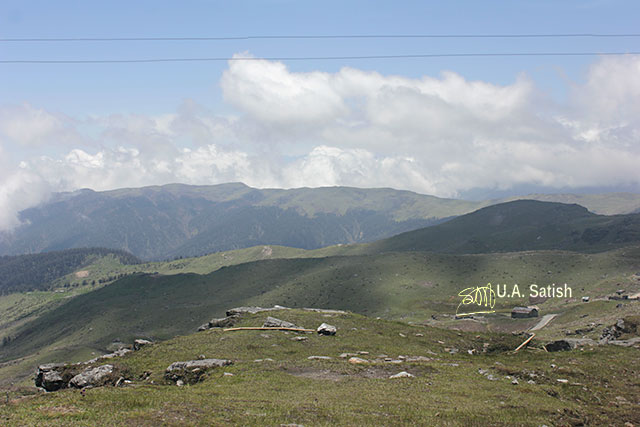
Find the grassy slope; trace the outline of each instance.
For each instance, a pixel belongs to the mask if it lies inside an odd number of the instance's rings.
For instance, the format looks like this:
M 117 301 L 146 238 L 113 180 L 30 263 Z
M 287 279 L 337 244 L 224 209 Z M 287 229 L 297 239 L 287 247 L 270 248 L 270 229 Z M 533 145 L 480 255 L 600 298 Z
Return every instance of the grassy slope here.
M 369 315 L 418 322 L 428 321 L 432 314 L 453 314 L 460 300 L 456 293 L 468 286 L 503 283 L 513 285 L 567 283 L 573 288 L 575 301 L 582 296 L 602 297 L 622 287 L 630 291 L 640 291 L 640 283 L 632 274 L 640 269 L 638 250 L 627 249 L 600 254 L 582 254 L 558 252 L 538 252 L 486 255 L 455 255 L 412 253 L 394 253 L 371 256 L 359 256 L 268 260 L 225 267 L 207 275 L 185 274 L 167 276 L 145 275 L 130 276 L 105 287 L 72 299 L 16 330 L 17 338 L 2 351 L 4 360 L 27 357 L 21 364 L 23 370 L 34 364 L 33 355 L 38 351 L 40 360 L 59 358 L 53 353 L 63 351 L 65 358 L 76 352 L 83 355 L 105 350 L 109 343 L 117 339 L 129 341 L 137 337 L 165 339 L 192 331 L 210 318 L 220 316 L 231 306 L 245 305 L 342 308 Z M 582 303 L 556 299 L 540 304 L 543 313 L 560 311 Z M 604 306 L 602 312 L 594 311 L 591 318 L 581 320 L 586 323 L 603 316 L 617 316 L 614 303 Z M 513 305 L 528 303 L 526 299 L 500 300 L 497 309 L 507 313 Z M 519 327 L 526 327 L 532 320 L 516 321 Z
M 336 337 L 309 335 L 305 342 L 294 341 L 291 333 L 255 331 L 225 332 L 215 330 L 176 338 L 147 348 L 118 360 L 118 364 L 128 369 L 135 383 L 125 388 L 108 387 L 88 390 L 84 396 L 78 391 L 69 390 L 22 398 L 0 405 L 0 423 L 12 425 L 275 425 L 294 423 L 309 425 L 576 425 L 580 423 L 590 425 L 638 423 L 640 419 L 637 409 L 640 384 L 638 380 L 637 349 L 611 346 L 566 353 L 523 351 L 514 355 L 500 350 L 513 349 L 522 339 L 508 335 L 463 333 L 368 318 L 352 314 L 326 316 L 322 314 L 296 311 L 281 311 L 276 316 L 307 327 L 314 327 L 325 320 L 339 327 Z M 210 357 L 231 358 L 236 362 L 233 366 L 211 371 L 203 382 L 192 386 L 178 387 L 164 383 L 162 372 L 172 361 L 196 359 L 201 354 Z M 368 366 L 354 366 L 337 357 L 341 352 L 369 351 L 363 358 L 375 359 L 377 354 L 427 356 L 432 360 L 398 365 L 377 362 Z M 388 376 L 403 370 L 416 374 L 414 379 L 389 380 Z M 244 318 L 242 325 L 260 325 L 267 313 Z M 481 349 L 486 341 L 491 353 L 475 355 L 465 354 L 468 349 Z M 329 361 L 307 360 L 309 355 L 331 356 Z M 498 381 L 490 381 L 477 370 L 487 369 Z M 453 356 L 446 351 L 447 346 L 461 349 Z M 145 371 L 151 371 L 151 377 L 143 381 L 139 377 Z M 253 359 L 272 358 L 273 362 L 255 363 Z M 507 376 L 519 378 L 519 385 L 512 385 Z M 567 379 L 569 383 L 563 385 L 556 379 Z M 526 383 L 533 377 L 535 384 Z
M 405 233 L 367 245 L 369 253 L 377 253 L 389 251 L 429 251 L 455 253 L 480 253 L 513 251 L 558 249 L 591 252 L 603 251 L 640 242 L 640 214 L 620 216 L 601 216 L 590 213 L 582 206 L 523 200 L 487 207 L 439 225 Z

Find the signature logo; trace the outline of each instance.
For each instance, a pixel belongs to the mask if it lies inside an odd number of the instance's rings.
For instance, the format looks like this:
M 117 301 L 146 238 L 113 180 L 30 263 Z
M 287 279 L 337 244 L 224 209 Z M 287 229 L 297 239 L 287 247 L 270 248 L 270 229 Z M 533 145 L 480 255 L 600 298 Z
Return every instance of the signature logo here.
M 461 291 L 458 295 L 459 296 L 463 297 L 456 310 L 456 316 L 465 315 L 495 313 L 494 307 L 496 302 L 496 294 L 490 282 L 485 286 L 470 287 Z

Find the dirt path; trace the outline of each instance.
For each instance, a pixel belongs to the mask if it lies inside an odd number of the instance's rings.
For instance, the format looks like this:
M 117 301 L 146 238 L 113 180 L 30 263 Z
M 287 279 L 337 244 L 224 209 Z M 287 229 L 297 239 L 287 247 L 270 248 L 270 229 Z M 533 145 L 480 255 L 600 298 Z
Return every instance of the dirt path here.
M 544 315 L 536 325 L 529 329 L 529 331 L 535 331 L 541 329 L 545 326 L 554 318 L 559 314 L 546 314 L 548 315 Z

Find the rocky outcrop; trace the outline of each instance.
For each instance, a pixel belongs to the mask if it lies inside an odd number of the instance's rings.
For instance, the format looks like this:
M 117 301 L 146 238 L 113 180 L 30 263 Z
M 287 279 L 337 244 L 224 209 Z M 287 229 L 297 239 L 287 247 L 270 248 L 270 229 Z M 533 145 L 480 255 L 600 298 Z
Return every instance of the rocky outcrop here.
M 66 373 L 66 382 L 65 379 L 65 371 L 68 365 L 64 364 L 57 364 L 53 363 L 39 366 L 36 372 L 35 383 L 36 387 L 42 388 L 47 391 L 55 391 L 66 387 L 68 382 L 71 377 L 70 373 Z
M 575 348 L 589 345 L 590 346 L 598 344 L 594 340 L 586 338 L 580 339 L 568 339 L 563 339 L 554 341 L 545 345 L 545 349 L 549 352 L 564 351 L 569 351 L 575 349 Z
M 545 349 L 549 352 L 566 351 L 572 350 L 572 348 L 571 343 L 567 340 L 557 340 L 552 342 L 545 345 Z
M 193 384 L 203 379 L 204 376 L 207 371 L 214 368 L 230 365 L 234 362 L 230 360 L 224 359 L 203 359 L 201 360 L 181 361 L 172 363 L 165 371 L 165 378 L 176 383 L 180 382 L 183 384 Z
M 204 331 L 213 328 L 222 328 L 233 327 L 237 322 L 240 318 L 240 314 L 236 314 L 221 318 L 216 318 L 212 319 L 208 322 L 202 325 L 198 329 L 198 331 Z M 236 308 L 231 310 L 237 310 Z
M 604 327 L 600 340 L 600 344 L 606 344 L 611 341 L 616 340 L 624 334 L 629 334 L 637 332 L 637 325 L 630 322 L 627 322 L 623 319 L 618 319 L 615 324 L 609 327 Z
M 69 382 L 69 387 L 78 388 L 97 387 L 109 384 L 114 384 L 119 379 L 114 376 L 114 366 L 110 364 L 87 369 L 72 378 Z
M 262 326 L 264 327 L 283 328 L 289 328 L 304 329 L 294 324 L 290 322 L 285 321 L 269 316 L 268 316 Z
M 123 381 L 126 376 L 121 371 L 110 364 L 94 367 L 87 368 L 83 362 L 78 364 L 50 364 L 40 365 L 36 373 L 35 386 L 50 392 L 70 387 L 77 388 L 96 387 L 115 384 L 119 379 Z
M 335 335 L 337 331 L 337 327 L 330 325 L 326 323 L 322 323 L 317 329 L 317 333 L 321 335 Z

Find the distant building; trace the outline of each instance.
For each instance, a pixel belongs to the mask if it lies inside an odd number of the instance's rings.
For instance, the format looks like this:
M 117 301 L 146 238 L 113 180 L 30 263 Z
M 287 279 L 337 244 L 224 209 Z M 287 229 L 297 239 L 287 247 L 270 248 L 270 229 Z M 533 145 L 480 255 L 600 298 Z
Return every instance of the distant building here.
M 526 307 L 515 307 L 512 309 L 511 316 L 513 318 L 525 318 L 538 317 L 539 313 L 539 308 L 536 306 L 530 306 Z

